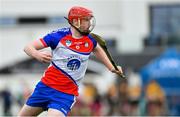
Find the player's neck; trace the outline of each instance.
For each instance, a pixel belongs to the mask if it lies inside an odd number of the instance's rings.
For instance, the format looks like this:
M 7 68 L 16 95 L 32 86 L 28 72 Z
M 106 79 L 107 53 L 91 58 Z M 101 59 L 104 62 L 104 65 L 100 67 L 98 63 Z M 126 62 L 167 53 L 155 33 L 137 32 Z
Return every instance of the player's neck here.
M 72 35 L 73 38 L 78 39 L 83 37 L 84 36 L 80 34 L 75 28 L 71 27 L 71 31 Z

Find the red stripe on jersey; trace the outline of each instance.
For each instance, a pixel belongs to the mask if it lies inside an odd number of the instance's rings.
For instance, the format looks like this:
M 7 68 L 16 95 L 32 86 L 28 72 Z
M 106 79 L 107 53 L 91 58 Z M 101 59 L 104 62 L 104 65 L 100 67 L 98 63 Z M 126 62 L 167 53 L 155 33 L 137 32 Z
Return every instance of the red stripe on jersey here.
M 93 47 L 93 43 L 91 39 L 90 40 L 88 36 L 83 36 L 83 37 L 79 39 L 75 39 L 70 35 L 66 35 L 68 36 L 63 37 L 60 42 L 65 46 L 70 49 L 77 52 L 84 53 L 90 53 L 92 51 Z
M 78 96 L 78 86 L 75 84 L 74 83 L 69 77 L 64 74 L 59 70 L 53 66 L 50 67 L 46 70 L 44 75 L 41 80 L 42 82 L 48 86 L 57 90 L 65 93 L 70 94 L 77 96 Z
M 41 37 L 40 39 L 41 43 L 45 46 L 43 47 L 47 47 L 47 45 L 43 39 Z

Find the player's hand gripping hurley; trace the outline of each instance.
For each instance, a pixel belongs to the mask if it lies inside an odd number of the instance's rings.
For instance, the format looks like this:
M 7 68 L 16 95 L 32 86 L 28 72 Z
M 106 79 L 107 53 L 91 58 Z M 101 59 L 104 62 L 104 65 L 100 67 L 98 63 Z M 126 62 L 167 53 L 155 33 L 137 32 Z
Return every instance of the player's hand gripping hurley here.
M 93 33 L 90 33 L 91 36 L 95 39 L 96 39 L 96 40 L 105 52 L 107 55 L 109 59 L 113 66 L 114 66 L 115 70 L 119 71 L 119 70 L 113 59 L 110 54 L 107 48 L 106 43 L 104 39 L 101 39 L 103 38 L 98 35 Z M 123 74 L 117 74 L 122 78 L 126 78 L 124 74 L 122 73 Z

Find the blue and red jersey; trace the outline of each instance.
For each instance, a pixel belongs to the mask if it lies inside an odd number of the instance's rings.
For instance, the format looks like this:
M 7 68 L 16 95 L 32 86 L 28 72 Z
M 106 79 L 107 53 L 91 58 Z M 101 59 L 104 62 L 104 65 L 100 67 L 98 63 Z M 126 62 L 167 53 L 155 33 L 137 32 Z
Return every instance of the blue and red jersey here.
M 48 34 L 41 39 L 40 39 L 42 43 L 45 47 L 50 47 L 52 51 L 52 59 L 51 63 L 45 72 L 43 77 L 42 77 L 41 81 L 48 86 L 62 92 L 70 94 L 77 96 L 78 94 L 78 87 L 82 80 L 85 74 L 87 67 L 90 54 L 93 50 L 96 47 L 97 43 L 95 39 L 89 35 L 83 37 L 78 39 L 73 38 L 71 33 L 70 28 L 63 28 Z

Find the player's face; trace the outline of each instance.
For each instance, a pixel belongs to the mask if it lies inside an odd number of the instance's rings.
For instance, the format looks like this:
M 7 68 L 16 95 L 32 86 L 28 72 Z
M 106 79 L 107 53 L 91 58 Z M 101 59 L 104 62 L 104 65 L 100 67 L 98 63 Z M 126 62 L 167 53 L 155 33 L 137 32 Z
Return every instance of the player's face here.
M 94 17 L 84 17 L 86 18 L 82 18 L 81 21 L 80 26 L 80 30 L 83 32 L 89 32 L 93 30 L 91 29 L 93 29 L 95 25 L 95 21 Z
M 73 25 L 77 28 L 82 32 L 86 33 L 90 33 L 93 29 L 95 26 L 95 18 L 91 16 L 90 17 L 86 17 L 79 19 L 74 19 L 73 21 Z
M 82 18 L 81 21 L 80 30 L 84 31 L 88 31 L 90 26 L 91 26 L 91 21 L 90 23 L 91 17 L 85 17 L 87 18 Z

